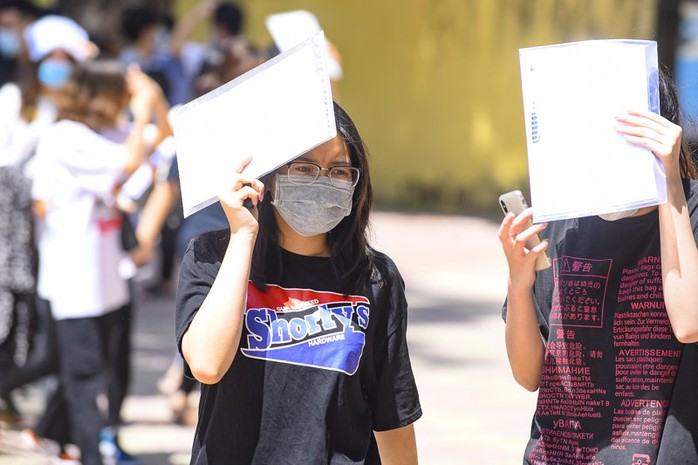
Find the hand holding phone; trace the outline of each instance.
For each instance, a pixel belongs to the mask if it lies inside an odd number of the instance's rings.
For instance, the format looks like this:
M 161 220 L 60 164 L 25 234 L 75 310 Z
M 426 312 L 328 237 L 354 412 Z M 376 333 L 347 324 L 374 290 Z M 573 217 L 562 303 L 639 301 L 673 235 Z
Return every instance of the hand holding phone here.
M 510 212 L 518 215 L 524 211 L 529 206 L 520 190 L 514 190 L 500 195 L 499 200 L 500 205 L 505 215 Z M 541 271 L 551 266 L 551 262 L 549 257 L 544 250 L 536 259 L 535 266 L 535 271 Z M 541 238 L 536 234 L 526 242 L 526 248 L 531 249 L 541 242 Z M 523 227 L 526 229 L 532 226 L 532 224 L 529 220 Z

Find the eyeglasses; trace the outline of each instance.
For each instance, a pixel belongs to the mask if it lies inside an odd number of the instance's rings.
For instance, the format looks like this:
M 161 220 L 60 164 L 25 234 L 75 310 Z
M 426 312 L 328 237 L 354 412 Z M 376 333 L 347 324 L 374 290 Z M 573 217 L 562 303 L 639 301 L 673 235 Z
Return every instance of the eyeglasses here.
M 355 187 L 358 182 L 361 170 L 359 168 L 347 166 L 335 166 L 328 168 L 324 168 L 314 163 L 308 162 L 291 162 L 286 165 L 288 168 L 288 178 L 291 183 L 308 185 L 314 183 L 317 179 L 321 171 L 327 171 L 330 183 L 336 187 L 345 188 L 349 182 L 351 187 Z

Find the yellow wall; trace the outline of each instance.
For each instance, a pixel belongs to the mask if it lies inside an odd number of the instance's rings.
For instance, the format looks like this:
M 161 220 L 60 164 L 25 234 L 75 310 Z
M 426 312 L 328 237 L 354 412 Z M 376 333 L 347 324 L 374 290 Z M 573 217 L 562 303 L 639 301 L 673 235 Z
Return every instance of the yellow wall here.
M 444 211 L 492 211 L 500 192 L 514 188 L 528 189 L 517 48 L 590 38 L 652 38 L 658 0 L 238 0 L 247 9 L 247 33 L 256 43 L 267 44 L 270 40 L 263 24 L 264 16 L 273 12 L 306 9 L 316 14 L 328 38 L 335 43 L 342 56 L 345 75 L 339 86 L 341 102 L 356 122 L 371 152 L 373 183 L 379 204 Z

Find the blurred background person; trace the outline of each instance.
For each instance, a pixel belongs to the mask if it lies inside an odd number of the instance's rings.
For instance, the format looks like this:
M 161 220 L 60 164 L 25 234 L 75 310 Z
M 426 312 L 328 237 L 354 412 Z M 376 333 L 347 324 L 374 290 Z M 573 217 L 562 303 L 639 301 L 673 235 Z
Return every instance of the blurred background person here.
M 17 82 L 8 82 L 0 88 L 0 273 L 0 342 L 0 399 L 4 399 L 5 407 L 12 411 L 12 390 L 56 371 L 56 363 L 51 314 L 46 304 L 36 300 L 36 264 L 30 196 L 32 171 L 28 168 L 31 164 L 39 135 L 55 120 L 58 90 L 65 82 L 75 63 L 85 60 L 91 52 L 87 32 L 74 21 L 64 17 L 52 15 L 43 18 L 25 27 L 24 36 L 27 57 L 31 62 L 21 63 Z M 41 431 L 49 436 L 59 433 L 60 427 L 53 429 L 47 426 Z M 7 2 L 4 6 L 21 4 L 20 9 L 34 10 L 20 2 Z
M 208 36 L 208 47 L 204 61 L 199 71 L 199 75 L 205 74 L 210 72 L 216 67 L 221 64 L 224 55 L 223 50 L 225 42 L 238 37 L 242 37 L 242 31 L 244 24 L 244 15 L 242 10 L 237 4 L 228 2 L 215 3 L 215 8 L 209 21 Z
M 71 80 L 59 94 L 57 123 L 42 133 L 37 149 L 37 175 L 32 189 L 38 221 L 38 241 L 40 255 L 38 289 L 40 295 L 49 301 L 56 323 L 61 379 L 72 436 L 79 448 L 83 465 L 103 465 L 99 445 L 101 432 L 107 424 L 96 402 L 105 381 L 111 382 L 109 368 L 115 366 L 108 358 L 119 356 L 109 350 L 124 328 L 120 311 L 130 303 L 128 286 L 119 269 L 125 254 L 122 243 L 122 216 L 116 207 L 115 192 L 120 182 L 139 167 L 152 148 L 145 140 L 145 128 L 154 116 L 162 133 L 157 138 L 167 136 L 166 105 L 159 87 L 142 72 L 132 68 L 127 76 L 118 62 L 101 60 L 87 63 L 77 68 Z M 119 129 L 127 105 L 134 119 L 125 141 L 114 135 Z
M 139 245 L 136 261 L 140 266 L 153 259 L 158 242 L 163 238 L 162 231 L 174 207 L 181 209 L 178 165 L 175 157 L 170 169 L 157 180 L 140 215 L 136 232 Z M 196 81 L 196 96 L 202 95 L 254 68 L 266 60 L 267 55 L 241 36 L 226 38 L 220 46 L 220 60 Z M 178 423 L 196 424 L 198 403 L 197 382 L 183 376 L 181 357 L 177 353 L 172 364 L 165 374 L 158 382 L 158 388 L 169 399 L 173 420 Z M 195 237 L 205 232 L 228 228 L 228 222 L 220 203 L 215 203 L 184 219 L 176 232 L 174 252 L 175 269 L 181 259 L 188 244 Z
M 55 120 L 56 92 L 66 83 L 75 63 L 83 61 L 94 53 L 87 32 L 72 19 L 55 15 L 49 15 L 38 20 L 26 28 L 25 38 L 29 62 L 18 70 L 17 84 L 10 82 L 0 88 L 0 139 L 3 159 L 15 164 L 25 165 L 33 153 L 38 136 L 45 128 Z
M 31 2 L 26 0 L 2 0 L 0 3 L 0 87 L 9 81 L 15 81 L 17 68 L 20 62 L 26 60 L 26 49 L 23 38 L 24 31 L 27 26 L 41 16 L 41 10 Z
M 193 82 L 200 70 L 206 54 L 205 46 L 190 39 L 199 24 L 209 18 L 216 5 L 216 1 L 206 0 L 197 4 L 177 21 L 170 14 L 149 6 L 139 6 L 126 9 L 122 12 L 121 30 L 125 43 L 119 54 L 119 59 L 126 64 L 136 63 L 148 74 L 161 74 L 163 79 L 167 81 L 168 99 L 172 105 L 185 103 L 192 98 Z
M 126 64 L 134 63 L 161 85 L 171 105 L 186 103 L 195 96 L 194 83 L 201 70 L 206 54 L 206 47 L 190 39 L 198 26 L 210 18 L 217 1 L 207 0 L 195 4 L 185 15 L 175 21 L 169 11 L 158 9 L 149 5 L 136 6 L 125 9 L 121 14 L 121 29 L 124 45 L 119 53 L 119 60 Z M 177 230 L 182 222 L 181 209 L 171 208 L 159 234 L 160 240 L 159 282 L 149 289 L 155 292 L 170 291 L 174 267 Z

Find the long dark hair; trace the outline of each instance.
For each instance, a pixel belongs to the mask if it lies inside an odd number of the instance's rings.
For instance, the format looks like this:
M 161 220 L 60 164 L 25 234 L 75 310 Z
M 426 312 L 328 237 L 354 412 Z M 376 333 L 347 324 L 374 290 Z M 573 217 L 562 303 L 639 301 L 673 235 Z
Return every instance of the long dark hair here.
M 113 115 L 127 103 L 128 95 L 125 66 L 117 61 L 100 59 L 87 62 L 77 65 L 72 74 L 69 81 L 59 92 L 57 120 L 67 119 L 83 123 L 95 131 L 99 131 L 114 126 Z
M 18 71 L 18 84 L 21 94 L 21 103 L 20 116 L 27 122 L 33 122 L 37 116 L 39 95 L 41 91 L 41 85 L 38 78 L 38 63 L 27 62 L 20 64 Z
M 660 115 L 675 124 L 680 125 L 683 115 L 680 107 L 677 90 L 668 70 L 664 65 L 661 65 L 659 71 Z M 680 173 L 682 178 L 698 179 L 698 174 L 695 167 L 689 147 L 685 139 L 681 140 L 681 148 L 679 158 Z
M 368 240 L 369 217 L 373 201 L 367 150 L 355 125 L 345 110 L 335 103 L 334 108 L 337 132 L 343 139 L 347 147 L 352 165 L 361 169 L 361 174 L 353 194 L 353 203 L 351 212 L 327 235 L 331 259 L 343 292 L 347 293 L 358 293 L 365 292 L 369 284 L 374 262 L 373 250 L 369 247 Z M 280 274 L 283 264 L 278 238 L 281 233 L 278 226 L 271 202 L 271 196 L 267 195 L 259 205 L 259 231 L 255 246 L 252 262 L 251 279 L 255 286 L 264 290 L 269 277 Z M 274 172 L 261 179 L 265 186 L 270 186 Z

